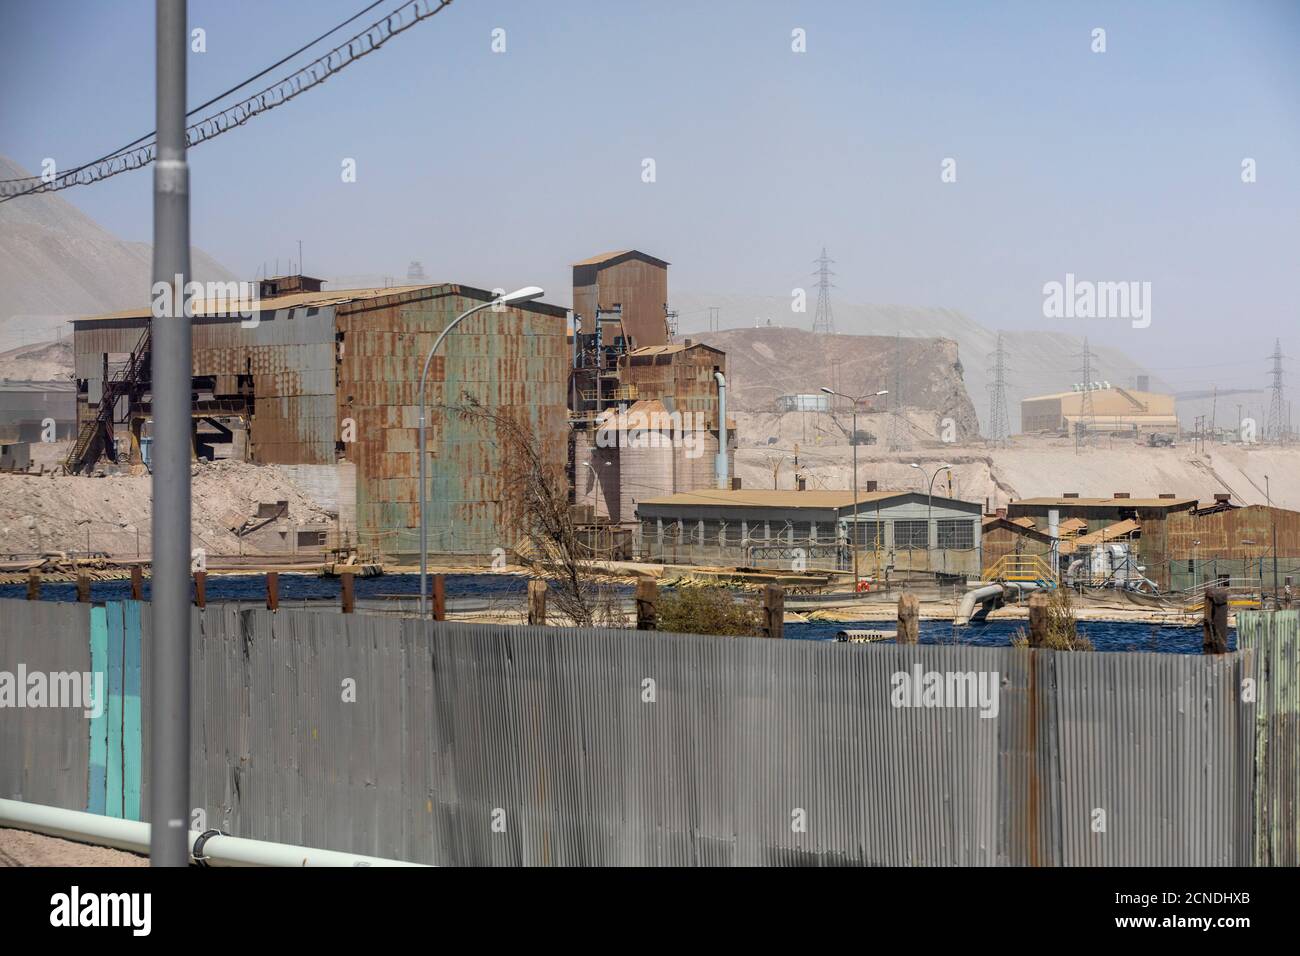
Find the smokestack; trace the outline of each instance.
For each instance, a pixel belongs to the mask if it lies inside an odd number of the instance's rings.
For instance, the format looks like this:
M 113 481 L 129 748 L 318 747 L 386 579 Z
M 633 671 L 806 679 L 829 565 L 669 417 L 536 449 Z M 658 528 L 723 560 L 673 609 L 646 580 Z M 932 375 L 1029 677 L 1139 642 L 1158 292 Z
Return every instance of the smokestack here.
M 721 490 L 727 490 L 730 486 L 729 472 L 727 456 L 727 443 L 728 439 L 726 413 L 726 380 L 724 374 L 720 371 L 715 371 L 714 376 L 718 386 L 719 412 L 719 451 L 715 460 L 716 487 Z

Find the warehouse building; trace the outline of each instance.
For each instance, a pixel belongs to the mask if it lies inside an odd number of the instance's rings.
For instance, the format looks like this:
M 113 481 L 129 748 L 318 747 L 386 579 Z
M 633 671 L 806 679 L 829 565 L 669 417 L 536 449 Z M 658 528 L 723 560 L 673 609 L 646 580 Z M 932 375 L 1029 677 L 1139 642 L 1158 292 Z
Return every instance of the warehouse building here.
M 1102 382 L 1077 387 L 1075 390 L 1023 399 L 1021 405 L 1021 430 L 1026 433 L 1043 432 L 1075 434 L 1077 427 L 1088 432 L 1126 434 L 1176 433 L 1179 428 L 1173 396 L 1127 389 Z
M 25 381 L 0 379 L 0 430 L 11 434 L 12 440 L 25 442 L 60 441 L 72 437 L 76 427 L 76 391 L 71 381 Z
M 850 571 L 857 548 L 860 576 L 878 578 L 912 572 L 976 577 L 980 574 L 981 504 L 916 492 L 870 490 L 854 495 L 851 491 L 701 490 L 639 501 L 636 511 L 639 522 L 637 547 L 646 561 L 670 563 Z
M 1160 576 L 1168 590 L 1183 590 L 1226 577 L 1241 582 L 1253 581 L 1265 591 L 1271 591 L 1276 580 L 1279 585 L 1286 584 L 1286 578 L 1300 576 L 1300 512 L 1261 505 L 1237 507 L 1219 499 L 1213 506 L 1180 512 L 1169 517 L 1167 529 L 1168 570 Z
M 1164 493 L 1154 498 L 1136 498 L 1125 492 L 1117 492 L 1109 498 L 1083 498 L 1072 492 L 1057 498 L 1046 497 L 1016 500 L 1008 503 L 1007 515 L 1010 519 L 1031 518 L 1037 531 L 1049 531 L 1053 511 L 1061 525 L 1071 521 L 1072 536 L 1082 536 L 1110 528 L 1130 518 L 1138 524 L 1140 532 L 1131 543 L 1130 558 L 1134 568 L 1143 567 L 1142 573 L 1162 591 L 1169 588 L 1169 557 L 1167 539 L 1167 527 L 1171 516 L 1195 510 L 1198 505 L 1198 500 Z
M 200 428 L 227 435 L 248 462 L 281 465 L 322 501 L 337 506 L 341 537 L 388 557 L 417 553 L 419 524 L 418 387 L 423 361 L 439 332 L 463 311 L 494 297 L 490 292 L 458 284 L 324 291 L 320 280 L 292 275 L 262 281 L 255 320 L 210 312 L 199 302 L 193 321 L 193 376 L 196 453 Z M 502 448 L 492 427 L 458 412 L 470 396 L 492 413 L 510 417 L 529 429 L 546 463 L 562 470 L 566 448 L 565 397 L 568 368 L 564 308 L 536 302 L 476 313 L 447 337 L 429 372 L 427 445 L 431 458 L 428 500 L 431 553 L 483 556 L 515 546 L 512 493 L 503 487 Z M 91 438 L 88 459 L 103 451 L 135 464 L 150 416 L 148 310 L 142 309 L 74 321 L 74 350 L 81 438 Z

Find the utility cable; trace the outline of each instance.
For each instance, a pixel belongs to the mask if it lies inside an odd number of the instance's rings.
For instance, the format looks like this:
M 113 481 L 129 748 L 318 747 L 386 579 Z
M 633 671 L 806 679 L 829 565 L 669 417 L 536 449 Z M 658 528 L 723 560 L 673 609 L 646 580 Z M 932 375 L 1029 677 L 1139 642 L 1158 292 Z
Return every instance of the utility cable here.
M 349 65 L 378 49 L 394 36 L 441 12 L 453 0 L 409 0 L 398 8 L 351 38 L 290 75 L 242 101 L 208 116 L 186 128 L 186 143 L 191 148 L 245 123 L 253 117 L 285 103 L 323 82 Z M 139 145 L 151 137 L 151 133 L 93 162 L 60 173 L 48 182 L 38 176 L 0 182 L 0 202 L 31 194 L 57 191 L 79 185 L 86 185 L 148 165 L 156 159 L 156 141 Z M 254 81 L 375 7 L 383 0 L 377 0 L 351 18 L 254 76 L 190 111 L 187 116 L 191 116 Z

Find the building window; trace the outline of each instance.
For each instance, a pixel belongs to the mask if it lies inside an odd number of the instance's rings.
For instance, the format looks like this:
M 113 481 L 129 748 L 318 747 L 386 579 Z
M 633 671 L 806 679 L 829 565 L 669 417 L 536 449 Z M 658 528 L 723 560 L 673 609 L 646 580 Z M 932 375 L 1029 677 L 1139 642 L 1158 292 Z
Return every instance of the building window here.
M 875 521 L 860 521 L 849 525 L 851 536 L 855 537 L 854 543 L 857 547 L 873 549 L 885 546 L 885 531 L 883 522 Z M 857 535 L 852 535 L 855 530 Z
M 939 549 L 958 550 L 969 550 L 974 548 L 974 522 L 969 519 L 938 519 L 937 524 L 937 545 Z
M 894 520 L 894 547 L 899 550 L 923 550 L 928 549 L 928 522 L 924 520 Z

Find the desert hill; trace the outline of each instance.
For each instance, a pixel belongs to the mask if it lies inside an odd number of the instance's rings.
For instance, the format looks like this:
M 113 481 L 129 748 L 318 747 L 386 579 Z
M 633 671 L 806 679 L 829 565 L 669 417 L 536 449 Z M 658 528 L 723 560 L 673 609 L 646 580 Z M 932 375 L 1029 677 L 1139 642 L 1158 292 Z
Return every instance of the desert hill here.
M 20 197 L 0 204 L 0 349 L 55 339 L 69 318 L 136 307 L 147 301 L 152 256 L 150 243 L 124 241 L 112 235 L 80 211 L 59 192 Z M 232 273 L 198 248 L 192 249 L 193 277 L 199 281 L 236 279 Z M 30 176 L 31 172 L 0 155 L 0 180 Z

